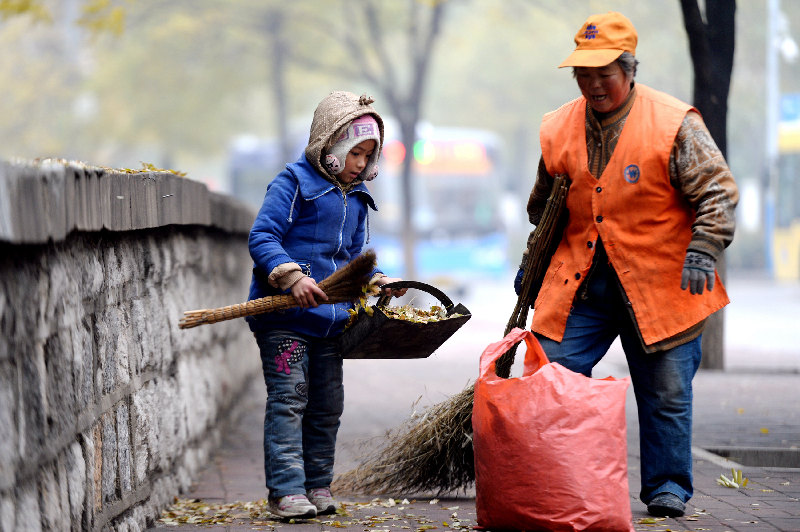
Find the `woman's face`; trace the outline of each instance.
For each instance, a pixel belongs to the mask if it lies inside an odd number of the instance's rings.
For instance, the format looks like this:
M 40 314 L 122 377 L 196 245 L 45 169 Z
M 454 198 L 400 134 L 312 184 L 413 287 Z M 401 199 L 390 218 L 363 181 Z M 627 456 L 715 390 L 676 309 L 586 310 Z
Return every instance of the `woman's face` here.
M 631 80 L 618 63 L 615 61 L 603 67 L 575 67 L 576 78 L 580 91 L 587 100 L 592 109 L 600 113 L 607 113 L 617 110 L 625 101 L 630 91 Z

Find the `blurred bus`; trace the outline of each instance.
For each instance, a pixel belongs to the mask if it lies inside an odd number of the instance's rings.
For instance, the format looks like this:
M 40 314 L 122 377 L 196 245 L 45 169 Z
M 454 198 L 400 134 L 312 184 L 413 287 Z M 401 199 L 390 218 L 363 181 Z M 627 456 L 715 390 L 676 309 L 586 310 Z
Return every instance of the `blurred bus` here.
M 505 183 L 502 164 L 502 142 L 494 132 L 479 129 L 423 126 L 418 129 L 418 139 L 409 154 L 397 136 L 391 121 L 387 121 L 385 142 L 378 177 L 367 185 L 373 191 L 379 210 L 370 219 L 371 246 L 375 248 L 383 268 L 397 275 L 403 275 L 401 174 L 403 159 L 413 156 L 412 177 L 412 222 L 416 236 L 416 271 L 421 279 L 459 278 L 487 275 L 501 275 L 508 270 L 508 244 L 501 205 Z

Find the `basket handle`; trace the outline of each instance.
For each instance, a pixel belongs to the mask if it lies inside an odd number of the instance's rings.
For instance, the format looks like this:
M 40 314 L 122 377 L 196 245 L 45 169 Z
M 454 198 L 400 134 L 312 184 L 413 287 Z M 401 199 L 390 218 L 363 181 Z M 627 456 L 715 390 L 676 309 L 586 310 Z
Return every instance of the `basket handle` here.
M 441 290 L 429 284 L 417 281 L 404 280 L 388 283 L 381 286 L 381 290 L 385 288 L 413 288 L 421 290 L 430 294 L 437 298 L 444 306 L 448 315 L 452 313 L 454 304 Z M 379 298 L 377 302 L 377 306 L 386 306 L 391 298 L 391 293 L 387 294 L 383 293 Z

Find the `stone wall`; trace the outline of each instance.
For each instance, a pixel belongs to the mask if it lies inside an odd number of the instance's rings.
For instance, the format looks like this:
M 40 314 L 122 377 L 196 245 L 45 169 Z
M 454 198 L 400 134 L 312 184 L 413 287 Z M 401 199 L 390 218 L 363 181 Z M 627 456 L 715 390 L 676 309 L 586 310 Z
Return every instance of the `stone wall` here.
M 256 345 L 242 319 L 182 330 L 177 325 L 185 310 L 222 306 L 246 300 L 251 264 L 247 249 L 247 235 L 254 213 L 230 198 L 209 192 L 204 185 L 166 172 L 130 174 L 59 161 L 0 163 L 0 454 L 0 530 L 143 530 L 191 481 L 220 440 L 221 421 L 235 415 L 237 400 L 251 378 L 262 378 Z

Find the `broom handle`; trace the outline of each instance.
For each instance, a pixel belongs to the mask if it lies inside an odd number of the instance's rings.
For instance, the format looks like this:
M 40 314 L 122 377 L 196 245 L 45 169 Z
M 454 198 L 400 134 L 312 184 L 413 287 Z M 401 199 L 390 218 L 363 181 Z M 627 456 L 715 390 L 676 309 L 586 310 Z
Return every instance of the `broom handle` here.
M 299 306 L 292 294 L 280 294 L 256 299 L 241 303 L 213 309 L 207 309 L 188 311 L 184 312 L 184 317 L 179 322 L 179 328 L 183 329 L 190 328 L 205 324 L 210 324 L 233 319 L 265 313 L 274 310 L 285 309 Z M 332 304 L 351 301 L 352 298 L 331 296 L 325 301 L 318 301 L 317 304 Z
M 214 321 L 207 321 L 210 323 L 263 313 L 275 308 L 288 308 L 297 304 L 295 298 L 290 294 L 280 294 L 282 295 L 270 296 L 223 307 L 213 310 Z
M 565 204 L 570 182 L 566 175 L 560 174 L 554 177 L 553 187 L 549 196 L 541 219 L 528 242 L 520 293 L 515 307 L 505 329 L 504 336 L 516 327 L 525 328 L 529 309 L 538 294 L 538 288 L 534 291 L 534 280 L 537 280 L 537 287 L 540 287 L 539 279 L 550 263 L 539 259 L 536 264 L 536 259 L 549 252 Z M 505 353 L 496 361 L 496 374 L 503 378 L 508 378 L 516 353 L 517 343 Z
M 204 324 L 210 324 L 232 319 L 264 313 L 271 310 L 289 308 L 297 305 L 295 298 L 290 294 L 277 295 L 264 297 L 246 302 L 213 309 L 196 310 L 184 312 L 184 316 L 179 323 L 180 328 L 190 328 Z

